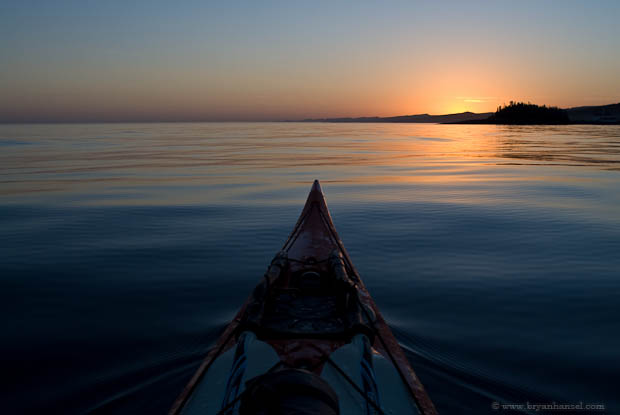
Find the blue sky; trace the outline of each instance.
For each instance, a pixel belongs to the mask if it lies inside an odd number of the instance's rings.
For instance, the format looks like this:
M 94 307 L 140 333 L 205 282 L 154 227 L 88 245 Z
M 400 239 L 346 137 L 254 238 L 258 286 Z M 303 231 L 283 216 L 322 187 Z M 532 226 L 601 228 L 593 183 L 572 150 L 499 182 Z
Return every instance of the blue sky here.
M 301 117 L 383 115 L 491 110 L 512 99 L 563 106 L 603 104 L 620 101 L 620 2 L 613 1 L 433 2 L 397 1 L 316 2 L 242 2 L 78 1 L 5 1 L 0 4 L 0 120 L 75 120 L 280 119 Z

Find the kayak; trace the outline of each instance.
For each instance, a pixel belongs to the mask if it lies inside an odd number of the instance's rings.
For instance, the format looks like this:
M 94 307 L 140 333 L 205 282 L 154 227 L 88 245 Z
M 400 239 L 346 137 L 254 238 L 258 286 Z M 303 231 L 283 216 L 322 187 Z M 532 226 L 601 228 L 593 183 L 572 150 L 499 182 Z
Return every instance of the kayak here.
M 255 414 L 307 415 L 384 414 L 437 414 L 435 407 L 363 283 L 334 227 L 319 181 L 315 180 L 299 219 L 282 249 L 272 260 L 263 278 L 211 349 L 194 375 L 174 403 L 168 414 L 236 415 Z

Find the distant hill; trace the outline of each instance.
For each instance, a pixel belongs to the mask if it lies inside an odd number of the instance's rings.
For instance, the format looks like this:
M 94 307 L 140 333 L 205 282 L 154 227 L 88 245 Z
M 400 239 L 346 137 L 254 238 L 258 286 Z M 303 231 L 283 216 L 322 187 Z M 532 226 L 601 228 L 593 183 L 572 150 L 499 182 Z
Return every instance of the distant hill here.
M 567 109 L 568 116 L 571 122 L 576 123 L 619 124 L 620 122 L 620 103 L 616 104 L 598 106 L 590 106 L 576 107 Z
M 420 114 L 416 115 L 407 115 L 387 117 L 361 117 L 327 118 L 298 120 L 298 122 L 364 123 L 409 123 L 482 124 L 620 124 L 620 103 L 600 106 L 586 106 L 564 109 L 513 102 L 514 108 L 509 105 L 503 108 L 510 108 L 498 115 L 498 112 L 478 113 L 466 112 L 453 114 L 439 115 Z
M 456 114 L 436 115 L 423 114 L 413 115 L 407 115 L 387 117 L 370 117 L 348 118 L 334 118 L 308 119 L 300 120 L 303 122 L 322 122 L 345 123 L 453 123 L 474 120 L 484 120 L 493 114 L 491 113 L 480 113 L 465 112 Z
M 620 103 L 600 106 L 591 106 L 562 109 L 555 107 L 539 106 L 531 103 L 513 102 L 511 100 L 510 104 L 498 108 L 496 112 L 487 118 L 480 120 L 471 120 L 452 122 L 459 124 L 497 124 L 520 125 L 535 125 L 546 124 L 550 125 L 569 124 L 620 124 Z
M 495 113 L 486 119 L 471 122 L 470 120 L 466 123 L 502 124 L 517 124 L 521 125 L 538 124 L 569 124 L 570 122 L 567 111 L 556 107 L 541 106 L 529 103 L 517 102 L 511 101 L 509 105 L 500 106 Z

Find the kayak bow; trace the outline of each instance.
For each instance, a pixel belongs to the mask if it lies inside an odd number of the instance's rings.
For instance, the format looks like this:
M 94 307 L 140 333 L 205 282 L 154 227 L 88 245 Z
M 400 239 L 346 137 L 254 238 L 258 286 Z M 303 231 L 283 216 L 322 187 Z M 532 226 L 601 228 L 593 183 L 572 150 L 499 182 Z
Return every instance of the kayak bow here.
M 301 414 L 437 414 L 436 409 L 364 285 L 335 229 L 318 180 L 316 179 L 294 229 L 281 250 L 272 261 L 263 279 L 219 338 L 170 410 L 169 415 L 201 413 L 212 415 L 253 414 Z

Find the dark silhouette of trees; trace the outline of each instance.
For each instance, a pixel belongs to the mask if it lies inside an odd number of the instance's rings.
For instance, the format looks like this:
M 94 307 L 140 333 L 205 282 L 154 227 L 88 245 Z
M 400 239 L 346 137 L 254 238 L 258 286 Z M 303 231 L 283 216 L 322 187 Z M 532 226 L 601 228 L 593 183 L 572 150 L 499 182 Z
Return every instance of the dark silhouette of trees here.
M 510 101 L 509 105 L 500 106 L 494 114 L 486 120 L 491 123 L 504 124 L 568 124 L 570 121 L 566 110 L 555 107 L 540 106 L 530 103 L 518 102 Z

